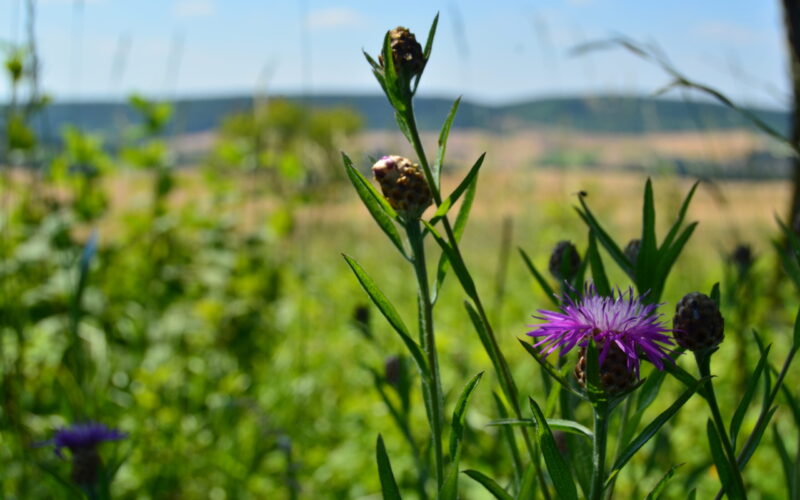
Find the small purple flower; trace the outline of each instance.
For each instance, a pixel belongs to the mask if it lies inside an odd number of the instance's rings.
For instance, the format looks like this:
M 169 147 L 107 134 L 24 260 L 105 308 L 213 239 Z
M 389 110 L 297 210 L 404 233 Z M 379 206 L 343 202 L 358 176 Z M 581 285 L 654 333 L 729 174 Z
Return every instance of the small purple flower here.
M 62 449 L 67 448 L 74 453 L 77 451 L 96 448 L 101 442 L 119 440 L 124 438 L 128 435 L 116 429 L 112 429 L 101 423 L 90 422 L 73 424 L 69 427 L 58 429 L 53 439 L 41 444 L 46 445 L 54 445 L 56 455 L 63 458 Z
M 660 370 L 664 368 L 664 360 L 668 360 L 669 350 L 666 346 L 673 345 L 671 338 L 664 334 L 670 332 L 659 319 L 661 315 L 656 312 L 658 304 L 642 304 L 640 297 L 634 297 L 633 290 L 629 288 L 626 294 L 618 290 L 609 297 L 599 296 L 594 285 L 588 285 L 580 299 L 575 301 L 568 297 L 564 297 L 564 304 L 561 312 L 542 310 L 537 311 L 542 316 L 533 316 L 546 322 L 536 326 L 534 330 L 527 332 L 529 336 L 539 339 L 533 346 L 541 347 L 543 354 L 549 354 L 560 348 L 562 356 L 577 345 L 583 347 L 587 345 L 590 339 L 594 339 L 600 349 L 599 360 L 601 367 L 613 343 L 627 356 L 627 367 L 639 378 L 639 354 L 641 353 Z

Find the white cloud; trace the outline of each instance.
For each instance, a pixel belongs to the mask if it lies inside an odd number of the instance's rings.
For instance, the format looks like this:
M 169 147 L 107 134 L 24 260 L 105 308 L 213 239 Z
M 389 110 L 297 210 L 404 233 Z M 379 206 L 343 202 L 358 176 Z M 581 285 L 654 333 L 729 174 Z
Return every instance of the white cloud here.
M 711 20 L 700 23 L 695 27 L 694 33 L 702 37 L 726 43 L 741 44 L 746 44 L 754 42 L 759 38 L 758 33 L 745 26 L 723 21 Z
M 337 28 L 359 26 L 365 23 L 366 19 L 361 13 L 352 9 L 344 7 L 333 7 L 315 10 L 309 13 L 307 21 L 308 25 L 311 29 L 320 29 Z
M 178 0 L 173 7 L 173 11 L 176 16 L 181 18 L 192 17 L 204 17 L 213 15 L 216 10 L 214 2 L 211 0 Z

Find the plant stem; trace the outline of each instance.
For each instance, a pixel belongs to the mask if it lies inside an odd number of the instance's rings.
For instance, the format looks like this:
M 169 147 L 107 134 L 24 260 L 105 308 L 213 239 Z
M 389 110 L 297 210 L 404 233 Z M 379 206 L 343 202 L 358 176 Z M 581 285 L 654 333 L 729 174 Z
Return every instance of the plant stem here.
M 418 284 L 418 300 L 421 342 L 428 361 L 430 372 L 430 380 L 425 384 L 428 390 L 430 402 L 430 421 L 434 453 L 437 490 L 441 488 L 444 478 L 444 457 L 442 443 L 443 411 L 444 402 L 435 340 L 430 290 L 425 259 L 424 244 L 419 219 L 406 223 L 407 234 L 412 250 L 413 262 Z
M 732 445 L 717 402 L 710 372 L 710 363 L 711 353 L 706 352 L 702 353 L 695 352 L 695 357 L 698 367 L 699 373 L 701 378 L 708 378 L 706 400 L 711 411 L 713 420 L 716 427 L 727 458 L 734 476 L 734 480 L 738 485 L 740 491 L 746 491 L 741 473 L 736 457 L 734 449 Z
M 504 394 L 511 404 L 517 417 L 521 419 L 524 418 L 519 403 L 518 392 L 505 359 L 499 347 L 490 322 L 479 296 L 476 291 L 475 294 L 470 296 L 485 328 L 490 344 L 486 350 L 498 375 Z M 407 111 L 404 116 L 411 138 L 411 144 L 414 149 L 431 190 L 433 199 L 437 207 L 441 204 L 442 200 L 438 185 L 438 179 L 435 179 L 427 159 L 421 139 L 418 132 L 413 109 L 413 101 L 410 97 L 407 103 Z M 545 499 L 549 500 L 550 496 L 539 460 L 538 446 L 534 446 L 525 427 L 520 427 L 525 443 L 535 467 L 537 475 Z M 458 243 L 457 239 L 446 214 L 441 220 L 449 243 L 453 250 L 455 258 L 466 268 Z
M 608 428 L 608 405 L 603 402 L 593 405 L 594 422 L 593 441 L 593 468 L 589 498 L 592 500 L 601 500 L 603 495 L 603 490 L 605 471 L 605 463 Z

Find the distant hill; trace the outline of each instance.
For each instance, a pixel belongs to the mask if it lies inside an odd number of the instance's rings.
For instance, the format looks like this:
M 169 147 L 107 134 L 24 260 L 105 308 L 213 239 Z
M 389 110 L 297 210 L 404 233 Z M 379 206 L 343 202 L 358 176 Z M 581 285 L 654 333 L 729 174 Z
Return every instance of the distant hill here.
M 624 96 L 595 96 L 536 99 L 512 104 L 493 106 L 463 101 L 453 127 L 479 129 L 499 132 L 524 128 L 556 128 L 602 133 L 638 133 L 664 131 L 716 130 L 749 127 L 748 121 L 733 110 L 713 103 Z M 37 119 L 35 126 L 43 137 L 53 139 L 66 124 L 75 124 L 85 129 L 104 132 L 109 135 L 121 125 L 135 123 L 137 114 L 124 102 L 82 102 L 78 103 L 56 103 L 48 107 L 45 113 Z M 176 101 L 172 133 L 176 134 L 206 132 L 215 129 L 227 115 L 253 108 L 253 99 L 248 97 L 226 97 L 222 98 L 188 99 Z M 306 98 L 308 105 L 322 107 L 347 106 L 356 110 L 364 117 L 366 129 L 393 129 L 395 125 L 393 115 L 384 97 L 377 95 L 317 95 Z M 415 108 L 419 125 L 424 130 L 438 130 L 453 103 L 451 99 L 422 97 L 417 100 Z M 759 118 L 782 132 L 788 131 L 789 113 L 762 109 L 750 109 Z M 288 96 L 290 100 L 301 101 L 299 96 Z

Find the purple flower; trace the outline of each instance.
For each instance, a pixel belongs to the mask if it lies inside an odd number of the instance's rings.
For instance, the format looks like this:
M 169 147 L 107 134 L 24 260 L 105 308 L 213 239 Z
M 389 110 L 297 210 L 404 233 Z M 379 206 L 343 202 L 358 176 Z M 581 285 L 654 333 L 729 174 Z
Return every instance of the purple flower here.
M 92 450 L 98 446 L 101 442 L 119 440 L 124 438 L 128 435 L 116 429 L 112 429 L 101 423 L 90 422 L 74 424 L 69 427 L 58 429 L 53 439 L 41 444 L 46 445 L 54 445 L 56 454 L 63 458 L 62 452 L 63 448 L 68 448 L 73 454 L 82 450 Z
M 533 316 L 546 322 L 537 326 L 527 335 L 539 339 L 533 346 L 541 348 L 543 353 L 549 354 L 561 347 L 560 355 L 564 355 L 577 345 L 584 348 L 592 338 L 600 348 L 599 361 L 601 367 L 613 343 L 627 356 L 627 368 L 639 376 L 639 354 L 642 354 L 660 370 L 664 368 L 664 360 L 668 360 L 669 350 L 666 346 L 673 345 L 671 338 L 664 334 L 670 332 L 659 319 L 661 315 L 656 312 L 658 304 L 642 304 L 640 297 L 634 297 L 633 290 L 629 288 L 626 294 L 618 290 L 609 297 L 599 296 L 594 285 L 588 285 L 580 299 L 575 301 L 568 297 L 564 297 L 564 304 L 561 312 L 542 310 L 537 311 L 542 316 Z

